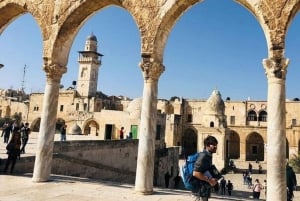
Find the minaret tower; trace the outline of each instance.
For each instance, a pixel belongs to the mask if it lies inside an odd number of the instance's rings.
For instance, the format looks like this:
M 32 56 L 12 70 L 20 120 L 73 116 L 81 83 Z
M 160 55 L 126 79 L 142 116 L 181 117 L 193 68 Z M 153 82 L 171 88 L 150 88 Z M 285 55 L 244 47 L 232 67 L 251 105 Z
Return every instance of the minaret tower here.
M 78 60 L 79 66 L 79 72 L 78 77 L 77 90 L 80 96 L 85 97 L 91 97 L 95 96 L 97 91 L 98 75 L 98 71 L 101 64 L 101 59 L 103 55 L 97 52 L 97 39 L 95 35 L 91 34 L 87 39 L 85 43 L 85 50 L 83 51 L 79 51 L 79 56 Z

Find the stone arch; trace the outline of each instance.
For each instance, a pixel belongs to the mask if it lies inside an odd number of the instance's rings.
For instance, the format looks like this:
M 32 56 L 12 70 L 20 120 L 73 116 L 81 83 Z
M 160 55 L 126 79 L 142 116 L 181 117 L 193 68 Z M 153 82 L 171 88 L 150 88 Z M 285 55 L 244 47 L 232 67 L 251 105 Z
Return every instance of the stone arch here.
M 263 110 L 262 110 L 258 112 L 258 121 L 268 122 L 267 121 L 267 111 Z
M 83 134 L 86 135 L 91 135 L 98 136 L 99 132 L 98 134 L 99 128 L 99 124 L 95 121 L 97 120 L 91 119 L 90 119 L 85 122 L 87 123 L 84 123 L 83 128 Z
M 189 128 L 185 130 L 183 134 L 182 140 L 183 152 L 185 156 L 187 156 L 197 152 L 197 135 L 196 131 L 190 128 Z
M 65 66 L 67 65 L 69 53 L 73 42 L 77 34 L 87 20 L 91 18 L 96 12 L 101 12 L 101 10 L 110 6 L 116 6 L 123 9 L 128 12 L 133 16 L 122 4 L 116 1 L 106 0 L 102 1 L 102 0 L 88 0 L 84 3 L 80 4 L 70 4 L 66 9 L 70 11 L 64 13 L 68 13 L 68 15 L 62 15 L 60 21 L 61 25 L 57 31 L 57 35 L 55 36 L 53 45 L 51 46 L 52 50 L 48 52 L 49 54 L 45 56 L 53 59 L 52 63 L 57 63 L 61 66 Z M 63 49 L 66 51 L 61 51 Z
M 39 132 L 41 119 L 40 117 L 39 117 L 35 119 L 31 122 L 30 127 L 33 133 L 34 132 Z
M 185 12 L 194 5 L 200 2 L 197 0 L 192 0 L 188 2 L 186 1 L 180 1 L 173 4 L 171 8 L 167 11 L 159 25 L 157 29 L 157 33 L 156 34 L 152 51 L 154 53 L 158 60 L 162 61 L 163 59 L 163 54 L 166 44 L 168 37 L 176 23 Z M 141 50 L 144 52 L 151 51 L 144 48 Z
M 262 137 L 259 133 L 255 132 L 253 132 L 249 134 L 246 139 L 246 161 L 254 161 L 258 160 L 260 161 L 264 161 L 264 141 Z
M 252 109 L 248 111 L 247 114 L 247 120 L 250 121 L 257 121 L 257 114 L 255 110 Z
M 226 143 L 227 143 L 227 148 L 228 158 L 231 159 L 239 159 L 240 157 L 240 138 L 239 134 L 235 131 L 231 130 L 229 134 L 229 137 Z

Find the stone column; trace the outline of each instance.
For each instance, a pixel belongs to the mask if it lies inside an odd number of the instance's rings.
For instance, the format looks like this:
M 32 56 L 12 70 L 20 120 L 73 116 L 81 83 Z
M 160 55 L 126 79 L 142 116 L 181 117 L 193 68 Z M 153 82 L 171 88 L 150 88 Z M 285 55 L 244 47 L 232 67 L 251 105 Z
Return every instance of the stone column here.
M 143 99 L 142 103 L 141 120 L 139 131 L 139 138 L 138 153 L 136 174 L 135 187 L 135 191 L 144 194 L 153 194 L 153 182 L 154 168 L 155 146 L 156 123 L 157 111 L 157 102 L 158 80 L 159 77 L 164 70 L 164 66 L 159 63 L 154 63 L 152 58 L 150 58 L 150 55 L 143 55 L 143 60 L 140 66 L 143 72 L 144 80 Z
M 42 115 L 41 119 L 39 135 L 38 134 L 37 148 L 34 169 L 32 181 L 37 182 L 43 182 L 48 180 L 50 176 L 53 151 L 54 137 L 56 121 L 58 100 L 60 83 L 61 78 L 62 74 L 66 72 L 66 68 L 55 65 L 49 65 L 44 67 L 44 71 L 46 72 L 46 78 L 47 76 L 46 84 L 43 101 Z
M 278 58 L 264 59 L 263 63 L 266 73 L 268 80 L 268 116 L 267 139 L 267 183 L 268 181 L 267 200 L 270 201 L 279 201 L 286 200 L 286 175 L 285 171 L 286 163 L 286 137 L 285 102 L 286 97 L 285 88 L 286 69 L 288 64 L 288 59 L 283 58 Z

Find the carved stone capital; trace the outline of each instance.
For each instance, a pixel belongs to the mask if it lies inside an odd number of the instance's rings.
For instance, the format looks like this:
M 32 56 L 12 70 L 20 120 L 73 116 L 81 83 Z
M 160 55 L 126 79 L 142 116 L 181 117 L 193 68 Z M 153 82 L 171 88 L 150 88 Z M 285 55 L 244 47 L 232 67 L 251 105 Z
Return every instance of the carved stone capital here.
M 144 79 L 147 80 L 158 80 L 159 76 L 164 72 L 165 68 L 163 64 L 159 62 L 155 62 L 153 58 L 152 58 L 148 55 L 143 55 L 142 57 L 142 61 L 139 65 L 143 72 Z
M 49 80 L 54 81 L 60 82 L 60 80 L 63 74 L 67 72 L 67 68 L 65 67 L 63 67 L 57 64 L 47 64 L 49 65 L 45 65 L 44 64 L 43 69 L 46 73 L 47 81 Z
M 284 79 L 285 81 L 286 77 L 286 74 L 287 70 L 286 70 L 289 63 L 289 59 L 280 57 L 281 58 L 272 58 L 264 59 L 263 61 L 263 65 L 265 69 L 265 72 L 268 78 L 273 78 Z

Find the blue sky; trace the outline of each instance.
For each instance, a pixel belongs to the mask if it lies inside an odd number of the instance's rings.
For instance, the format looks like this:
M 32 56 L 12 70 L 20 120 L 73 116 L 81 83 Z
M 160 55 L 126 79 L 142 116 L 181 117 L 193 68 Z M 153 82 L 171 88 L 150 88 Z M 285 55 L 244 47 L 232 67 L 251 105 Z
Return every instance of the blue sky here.
M 231 0 L 210 0 L 196 5 L 187 11 L 177 22 L 169 36 L 164 54 L 164 64 L 166 68 L 159 81 L 158 97 L 168 99 L 173 96 L 204 99 L 209 97 L 212 91 L 216 88 L 221 92 L 223 99 L 229 97 L 233 100 L 245 100 L 249 97 L 253 100 L 267 100 L 267 81 L 262 63 L 263 58 L 267 58 L 267 45 L 262 29 L 252 14 L 243 7 Z M 141 97 L 143 89 L 143 79 L 141 71 L 138 65 L 140 61 L 140 43 L 139 32 L 135 23 L 129 13 L 117 7 L 109 7 L 98 12 L 87 21 L 81 29 L 75 39 L 70 52 L 67 73 L 63 75 L 62 84 L 67 88 L 78 77 L 78 51 L 83 50 L 86 38 L 92 33 L 98 38 L 98 51 L 104 54 L 99 72 L 98 90 L 110 95 L 123 95 L 133 98 Z M 27 14 L 18 18 L 6 28 L 0 36 L 0 62 L 6 66 L 0 70 L 0 88 L 21 88 L 23 77 L 23 67 L 27 66 L 24 85 L 26 92 L 43 92 L 45 87 L 45 75 L 42 69 L 42 38 L 39 28 L 31 15 Z M 298 15 L 289 29 L 286 41 L 286 57 L 290 59 L 288 70 L 286 86 L 287 98 L 291 99 L 300 96 L 298 80 L 300 75 L 300 57 L 298 49 L 300 45 L 299 33 L 300 19 Z

